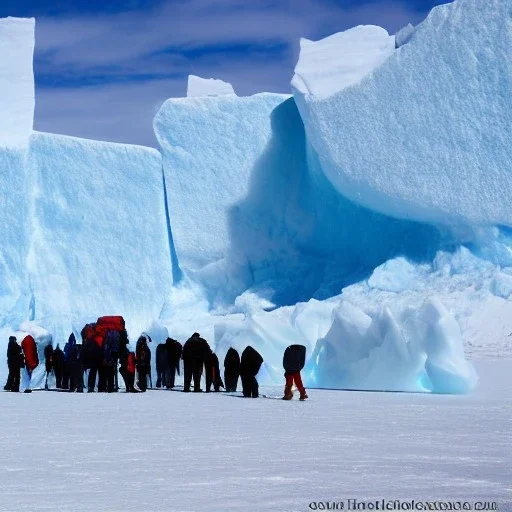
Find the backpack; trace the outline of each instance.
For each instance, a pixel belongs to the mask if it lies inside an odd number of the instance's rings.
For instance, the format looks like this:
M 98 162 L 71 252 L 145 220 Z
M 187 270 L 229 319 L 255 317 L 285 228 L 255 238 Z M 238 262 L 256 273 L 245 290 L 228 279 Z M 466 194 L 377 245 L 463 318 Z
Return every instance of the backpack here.
M 38 356 L 37 347 L 34 339 L 30 334 L 23 339 L 21 346 L 22 350 L 25 357 L 25 363 L 27 370 L 31 371 L 35 369 L 39 364 L 39 360 Z

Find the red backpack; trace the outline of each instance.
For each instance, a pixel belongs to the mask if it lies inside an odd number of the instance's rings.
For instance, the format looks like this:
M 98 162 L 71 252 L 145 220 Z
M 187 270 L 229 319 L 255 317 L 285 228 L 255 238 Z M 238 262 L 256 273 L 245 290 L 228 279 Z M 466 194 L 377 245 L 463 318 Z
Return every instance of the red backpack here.
M 22 349 L 25 357 L 25 366 L 29 372 L 33 371 L 39 364 L 38 354 L 37 350 L 37 346 L 34 339 L 31 335 L 27 335 L 23 340 L 21 344 Z
M 125 322 L 123 316 L 102 316 L 104 317 L 99 317 L 94 327 L 95 333 L 93 339 L 101 349 L 102 348 L 108 331 L 115 331 L 120 332 L 125 329 Z

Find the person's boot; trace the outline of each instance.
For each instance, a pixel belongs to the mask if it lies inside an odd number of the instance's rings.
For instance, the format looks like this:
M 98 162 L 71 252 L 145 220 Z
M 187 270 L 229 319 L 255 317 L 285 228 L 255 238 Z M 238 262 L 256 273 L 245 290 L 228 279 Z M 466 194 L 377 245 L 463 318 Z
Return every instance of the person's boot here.
M 290 387 L 285 387 L 284 393 L 283 400 L 292 400 L 293 398 L 293 393 Z
M 303 389 L 300 393 L 300 398 L 298 398 L 302 401 L 306 400 L 307 398 L 308 400 L 308 396 L 305 389 Z

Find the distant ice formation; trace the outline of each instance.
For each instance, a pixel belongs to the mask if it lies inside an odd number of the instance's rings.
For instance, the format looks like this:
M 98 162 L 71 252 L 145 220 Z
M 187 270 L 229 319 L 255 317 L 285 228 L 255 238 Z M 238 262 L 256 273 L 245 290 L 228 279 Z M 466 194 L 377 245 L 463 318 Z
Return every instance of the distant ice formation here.
M 213 96 L 236 95 L 232 85 L 219 79 L 208 78 L 208 79 L 193 75 L 189 75 L 188 79 L 187 96 L 188 98 L 197 97 Z

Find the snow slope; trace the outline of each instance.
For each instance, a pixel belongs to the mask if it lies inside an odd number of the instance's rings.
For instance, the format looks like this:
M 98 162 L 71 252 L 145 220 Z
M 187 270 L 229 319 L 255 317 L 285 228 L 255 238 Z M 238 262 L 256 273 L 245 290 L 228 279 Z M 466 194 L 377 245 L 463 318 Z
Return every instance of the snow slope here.
M 471 396 L 371 393 L 309 390 L 309 402 L 238 398 L 229 394 L 189 394 L 156 390 L 137 395 L 76 394 L 36 392 L 30 395 L 2 393 L 1 477 L 3 493 L 0 511 L 67 510 L 79 501 L 81 511 L 147 511 L 154 510 L 202 512 L 249 511 L 307 511 L 313 501 L 345 502 L 349 498 L 361 500 L 380 499 L 467 501 L 499 501 L 499 511 L 512 511 L 512 461 L 510 448 L 511 366 L 509 361 L 477 364 L 483 385 Z M 263 393 L 280 398 L 283 388 L 263 388 Z
M 0 18 L 0 149 L 4 147 L 13 148 L 26 147 L 33 127 L 33 120 L 35 104 L 35 93 L 33 69 L 34 35 L 35 19 L 7 18 Z
M 73 325 L 78 333 L 86 321 L 108 313 L 125 315 L 131 335 L 136 336 L 158 317 L 172 282 L 172 272 L 162 180 L 161 155 L 153 149 L 92 141 L 36 132 L 31 139 L 29 167 L 32 181 L 33 199 L 30 223 L 30 252 L 27 261 L 34 301 L 33 319 L 39 322 L 53 333 L 55 341 L 65 341 Z
M 334 49 L 324 41 L 307 44 L 301 54 L 292 86 L 306 129 L 308 139 L 320 157 L 322 169 L 340 193 L 371 209 L 401 218 L 448 224 L 512 224 L 512 212 L 509 206 L 512 188 L 510 177 L 512 109 L 510 101 L 512 70 L 510 58 L 511 34 L 508 26 L 512 0 L 458 0 L 433 9 L 427 19 L 417 27 L 409 43 L 395 51 L 384 61 L 369 52 L 364 66 L 352 56 L 351 49 L 358 44 L 364 48 L 372 41 L 367 32 L 370 28 L 348 31 L 360 40 L 352 42 L 346 52 L 341 34 Z M 356 85 L 351 77 L 352 67 L 363 70 Z M 330 89 L 324 92 L 323 76 L 329 77 Z M 312 50 L 317 46 L 319 55 Z

